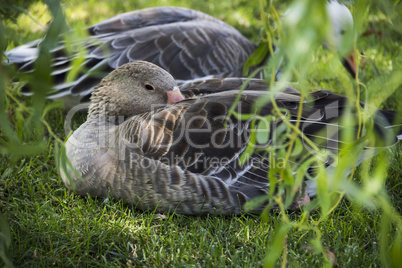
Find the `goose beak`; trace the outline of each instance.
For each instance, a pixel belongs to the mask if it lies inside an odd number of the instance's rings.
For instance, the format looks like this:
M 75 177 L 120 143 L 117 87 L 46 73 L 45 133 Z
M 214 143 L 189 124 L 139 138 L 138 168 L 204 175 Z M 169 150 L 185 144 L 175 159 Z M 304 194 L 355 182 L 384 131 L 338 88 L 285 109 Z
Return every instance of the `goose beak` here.
M 347 71 L 351 74 L 354 79 L 356 77 L 357 65 L 357 60 L 354 51 L 351 52 L 351 53 L 344 57 L 343 62 L 342 62 Z
M 184 100 L 184 98 L 179 89 L 176 85 L 171 91 L 167 91 L 168 99 L 168 104 L 173 104 L 179 101 Z

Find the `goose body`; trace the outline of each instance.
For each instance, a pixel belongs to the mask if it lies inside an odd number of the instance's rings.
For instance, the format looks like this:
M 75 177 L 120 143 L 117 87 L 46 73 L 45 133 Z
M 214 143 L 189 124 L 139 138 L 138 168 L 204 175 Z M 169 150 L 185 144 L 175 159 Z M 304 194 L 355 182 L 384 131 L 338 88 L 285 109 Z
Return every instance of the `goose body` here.
M 151 62 L 165 69 L 178 81 L 183 81 L 207 77 L 243 77 L 243 67 L 247 60 L 257 47 L 235 29 L 222 21 L 201 12 L 185 8 L 175 7 L 157 7 L 134 11 L 118 15 L 87 28 L 88 38 L 77 43 L 85 47 L 88 52 L 82 65 L 82 71 L 74 81 L 66 83 L 66 77 L 71 68 L 71 61 L 79 55 L 67 55 L 63 42 L 52 50 L 52 61 L 54 89 L 49 98 L 59 100 L 64 100 L 66 106 L 70 107 L 81 102 L 87 102 L 93 89 L 106 74 L 125 63 L 140 60 Z M 38 53 L 38 46 L 42 40 L 37 40 L 6 52 L 9 62 L 17 64 L 19 71 L 28 72 L 32 70 Z M 336 39 L 342 39 L 338 33 L 345 31 L 339 20 L 333 20 Z M 333 6 L 342 4 L 330 2 L 328 10 L 331 18 L 341 17 Z M 29 87 L 22 87 L 22 93 L 30 94 Z M 350 12 L 345 7 L 344 12 Z
M 275 139 L 285 136 L 281 131 L 276 137 L 274 129 L 280 129 L 281 122 L 278 118 L 269 122 L 271 132 L 267 132 L 267 140 L 249 155 L 249 160 L 241 164 L 237 161 L 249 143 L 252 126 L 251 120 L 227 115 L 238 94 L 239 89 L 244 82 L 243 78 L 213 79 L 187 83 L 180 87 L 187 98 L 182 97 L 173 77 L 162 69 L 150 63 L 139 61 L 121 66 L 103 79 L 93 92 L 87 121 L 76 130 L 66 142 L 66 154 L 71 164 L 61 168 L 62 179 L 67 186 L 78 194 L 105 197 L 109 194 L 114 197 L 120 198 L 142 210 L 155 210 L 161 212 L 175 211 L 182 214 L 195 215 L 208 213 L 229 214 L 240 214 L 246 202 L 256 197 L 267 195 L 269 188 L 268 173 L 271 167 L 265 149 L 274 143 Z M 343 113 L 346 98 L 326 91 L 318 91 L 309 94 L 303 104 L 300 128 L 307 137 L 322 140 L 316 145 L 335 153 L 339 150 L 338 132 L 328 136 L 319 134 L 325 127 L 337 125 L 337 120 Z M 238 113 L 263 117 L 272 114 L 272 103 L 265 105 L 257 112 L 254 105 L 257 99 L 268 94 L 263 80 L 253 79 L 244 90 L 235 110 Z M 276 105 L 288 111 L 291 122 L 295 123 L 301 98 L 297 90 L 289 88 L 274 95 Z M 307 204 L 314 193 L 313 181 L 304 181 L 294 197 L 293 207 Z M 383 136 L 391 136 L 383 146 L 390 146 L 398 140 L 387 127 L 391 124 L 380 120 L 376 124 Z M 334 163 L 330 157 L 321 164 L 327 167 Z M 296 164 L 307 151 L 291 159 Z M 172 95 L 176 95 L 177 102 L 171 101 Z

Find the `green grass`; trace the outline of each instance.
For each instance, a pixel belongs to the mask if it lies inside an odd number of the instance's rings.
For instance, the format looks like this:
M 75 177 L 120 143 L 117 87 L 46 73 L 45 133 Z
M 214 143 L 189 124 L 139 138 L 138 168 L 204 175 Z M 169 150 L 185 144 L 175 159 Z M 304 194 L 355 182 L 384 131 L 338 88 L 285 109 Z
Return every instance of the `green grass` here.
M 397 247 L 402 241 L 394 236 L 400 226 L 402 207 L 402 146 L 399 144 L 371 163 L 359 168 L 352 181 L 362 187 L 371 181 L 372 171 L 385 162 L 390 166 L 379 180 L 384 179 L 385 190 L 367 197 L 349 193 L 335 208 L 329 216 L 324 218 L 320 209 L 305 213 L 291 213 L 273 212 L 267 215 L 245 215 L 233 217 L 212 216 L 192 217 L 169 213 L 161 215 L 150 212 L 143 212 L 118 200 L 81 197 L 67 190 L 58 175 L 57 158 L 59 151 L 58 139 L 65 140 L 63 125 L 66 112 L 60 108 L 53 109 L 43 117 L 42 122 L 47 122 L 52 131 L 42 125 L 37 126 L 32 110 L 33 99 L 19 96 L 15 86 L 6 86 L 6 101 L 0 108 L 5 111 L 18 142 L 13 143 L 2 128 L 0 143 L 2 147 L 0 174 L 0 259 L 11 261 L 16 267 L 67 266 L 80 267 L 84 266 L 105 267 L 120 266 L 199 267 L 258 267 L 271 260 L 279 265 L 287 263 L 291 267 L 319 267 L 336 263 L 341 267 L 382 267 L 393 263 L 395 267 L 402 264 Z M 373 27 L 383 33 L 382 39 L 376 35 L 359 38 L 357 48 L 365 53 L 367 60 L 360 74 L 362 100 L 368 100 L 374 105 L 387 109 L 401 109 L 402 90 L 399 83 L 390 98 L 387 90 L 395 81 L 389 78 L 402 66 L 401 31 L 390 23 L 391 16 L 374 7 L 367 18 L 365 27 Z M 163 5 L 186 6 L 206 12 L 228 22 L 252 40 L 259 41 L 262 24 L 260 19 L 258 1 L 217 1 L 212 2 L 171 0 L 163 1 Z M 313 62 L 307 72 L 307 80 L 299 84 L 311 91 L 325 88 L 344 94 L 355 92 L 356 86 L 343 69 L 336 55 L 318 48 L 313 55 Z M 159 1 L 84 1 L 73 0 L 63 2 L 67 22 L 72 27 L 87 26 L 122 12 L 159 5 Z M 16 24 L 5 22 L 9 41 L 9 48 L 43 36 L 45 27 L 52 17 L 44 4 L 40 2 L 29 7 L 30 14 L 38 23 L 23 15 L 19 17 Z M 43 142 L 40 152 L 28 154 L 26 145 L 37 144 Z M 376 208 L 365 208 L 358 199 L 376 201 Z M 286 9 L 287 3 L 272 1 L 279 13 Z M 293 223 L 284 240 L 280 233 Z M 7 232 L 11 233 L 11 245 L 7 243 Z M 84 120 L 83 116 L 75 121 L 77 125 Z M 287 253 L 280 255 L 284 248 Z M 16 147 L 6 147 L 12 143 Z

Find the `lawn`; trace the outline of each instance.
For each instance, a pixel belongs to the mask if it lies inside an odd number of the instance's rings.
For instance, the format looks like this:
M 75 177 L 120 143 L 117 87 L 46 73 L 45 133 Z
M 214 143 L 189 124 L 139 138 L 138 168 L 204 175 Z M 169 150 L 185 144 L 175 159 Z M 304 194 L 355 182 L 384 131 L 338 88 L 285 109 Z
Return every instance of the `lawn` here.
M 16 85 L 11 83 L 10 71 L 1 64 L 0 75 L 0 130 L 0 265 L 6 267 L 81 266 L 106 267 L 121 266 L 172 267 L 258 267 L 262 266 L 319 267 L 323 266 L 368 267 L 402 266 L 402 143 L 384 151 L 381 155 L 357 168 L 349 180 L 342 180 L 345 194 L 330 192 L 329 205 L 321 205 L 316 209 L 302 212 L 276 211 L 259 215 L 224 216 L 213 215 L 193 217 L 173 213 L 161 214 L 141 211 L 119 200 L 81 197 L 66 189 L 58 173 L 58 161 L 62 143 L 66 138 L 64 131 L 65 110 L 58 104 L 20 95 Z M 354 1 L 355 5 L 351 7 L 358 28 L 357 51 L 364 53 L 364 63 L 361 59 L 358 80 L 354 80 L 343 68 L 336 53 L 324 50 L 319 44 L 309 56 L 307 67 L 296 65 L 302 78 L 292 85 L 301 90 L 310 91 L 325 89 L 356 98 L 382 109 L 395 110 L 402 107 L 402 47 L 401 4 L 396 1 L 385 1 L 373 3 L 369 1 Z M 85 1 L 61 1 L 66 21 L 73 30 L 88 26 L 120 13 L 153 6 L 170 5 L 187 7 L 202 11 L 223 20 L 236 28 L 256 44 L 264 37 L 264 21 L 261 17 L 260 4 L 264 6 L 266 22 L 273 27 L 276 21 L 275 12 L 282 14 L 292 1 L 204 1 L 187 0 Z M 3 21 L 5 31 L 0 33 L 8 42 L 8 49 L 44 36 L 53 16 L 45 3 L 33 1 L 26 12 L 11 20 Z M 75 127 L 85 120 L 85 114 L 75 119 Z M 274 39 L 279 35 L 276 27 L 272 32 Z M 360 35 L 370 29 L 374 34 Z

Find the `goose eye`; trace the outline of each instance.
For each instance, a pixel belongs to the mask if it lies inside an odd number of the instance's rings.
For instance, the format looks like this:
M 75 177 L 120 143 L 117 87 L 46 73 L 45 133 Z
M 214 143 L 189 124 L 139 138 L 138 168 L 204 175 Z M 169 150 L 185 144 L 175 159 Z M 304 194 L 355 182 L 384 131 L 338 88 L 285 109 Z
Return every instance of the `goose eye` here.
M 149 84 L 145 84 L 145 86 L 144 86 L 146 90 L 152 91 L 150 90 L 155 90 L 155 87 L 153 85 Z
M 344 35 L 346 32 L 347 31 L 343 29 L 340 31 L 341 35 Z

